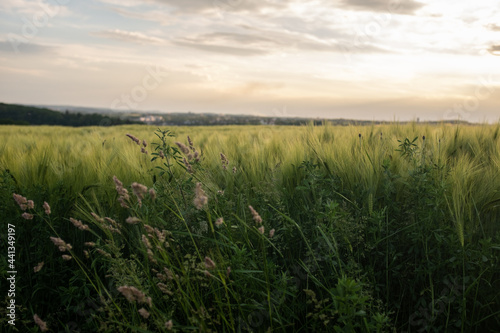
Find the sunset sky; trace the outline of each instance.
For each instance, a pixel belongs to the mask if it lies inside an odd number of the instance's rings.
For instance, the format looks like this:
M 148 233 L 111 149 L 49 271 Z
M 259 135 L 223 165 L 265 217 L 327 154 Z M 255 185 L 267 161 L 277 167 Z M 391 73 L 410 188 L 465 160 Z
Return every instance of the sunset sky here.
M 496 0 L 461 1 L 427 0 L 305 0 L 297 1 L 275 0 L 46 0 L 40 1 L 2 0 L 0 4 L 0 102 L 45 105 L 69 105 L 130 110 L 155 110 L 163 112 L 201 112 L 274 116 L 396 120 L 423 120 L 460 119 L 476 122 L 486 121 L 495 122 L 500 119 L 500 2 Z

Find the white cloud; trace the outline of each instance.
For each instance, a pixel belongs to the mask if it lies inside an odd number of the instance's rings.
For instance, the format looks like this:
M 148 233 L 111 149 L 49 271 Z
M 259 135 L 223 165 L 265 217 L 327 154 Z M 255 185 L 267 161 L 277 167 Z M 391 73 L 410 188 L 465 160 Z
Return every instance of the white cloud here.
M 126 31 L 115 29 L 113 30 L 109 30 L 101 31 L 93 33 L 93 35 L 100 37 L 113 39 L 126 42 L 141 43 L 161 43 L 165 40 L 156 37 L 148 36 L 140 32 Z

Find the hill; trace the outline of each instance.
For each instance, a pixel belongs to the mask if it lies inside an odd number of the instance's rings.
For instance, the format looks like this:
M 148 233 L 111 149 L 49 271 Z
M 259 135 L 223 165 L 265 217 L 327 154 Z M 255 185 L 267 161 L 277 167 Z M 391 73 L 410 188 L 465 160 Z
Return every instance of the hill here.
M 44 108 L 11 104 L 0 103 L 0 124 L 17 125 L 54 125 L 80 127 L 81 126 L 109 126 L 127 124 L 139 124 L 142 122 L 94 113 L 90 114 L 64 112 L 60 112 Z

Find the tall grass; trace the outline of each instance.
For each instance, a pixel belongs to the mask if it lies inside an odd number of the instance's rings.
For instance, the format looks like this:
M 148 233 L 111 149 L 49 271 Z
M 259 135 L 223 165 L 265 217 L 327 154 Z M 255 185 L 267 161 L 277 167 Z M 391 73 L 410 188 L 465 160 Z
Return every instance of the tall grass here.
M 0 196 L 3 221 L 19 225 L 19 271 L 25 273 L 20 294 L 26 304 L 21 309 L 24 330 L 37 331 L 32 319 L 35 312 L 51 326 L 69 329 L 74 323 L 79 329 L 105 332 L 126 331 L 310 331 L 485 331 L 499 326 L 499 229 L 500 181 L 499 126 L 397 125 L 336 127 L 326 126 L 282 127 L 219 127 L 175 128 L 176 138 L 156 136 L 154 127 L 124 126 L 109 128 L 0 127 Z M 17 192 L 36 202 L 35 219 L 25 222 L 11 195 Z M 181 152 L 175 141 L 188 145 L 187 134 L 202 157 L 198 163 Z M 67 262 L 48 238 L 59 237 L 73 245 Z M 121 207 L 113 176 L 120 180 L 129 193 L 128 207 Z M 130 186 L 136 181 L 157 193 L 134 195 Z M 90 231 L 80 231 L 68 220 L 73 217 L 90 226 Z M 209 204 L 192 203 L 202 186 Z M 50 203 L 53 212 L 47 216 L 40 207 L 44 200 Z M 140 146 L 125 136 L 129 132 L 142 140 Z M 43 260 L 45 268 L 35 274 L 32 269 Z M 43 294 L 50 295 L 57 305 L 55 309 Z M 223 168 L 221 152 L 230 162 Z M 191 174 L 182 160 L 190 160 Z M 138 218 L 139 223 L 127 223 L 130 217 Z M 261 214 L 261 223 L 249 206 Z M 168 156 L 160 159 L 160 150 Z

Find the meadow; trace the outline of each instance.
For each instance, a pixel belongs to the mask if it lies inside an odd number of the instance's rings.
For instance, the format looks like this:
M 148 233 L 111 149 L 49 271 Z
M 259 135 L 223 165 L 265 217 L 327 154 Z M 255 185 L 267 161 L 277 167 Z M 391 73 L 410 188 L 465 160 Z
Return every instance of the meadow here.
M 0 325 L 5 332 L 332 332 L 500 332 L 500 125 L 438 125 L 396 124 L 371 126 L 246 126 L 158 128 L 138 125 L 75 128 L 40 126 L 0 126 L 0 142 L 1 293 Z M 9 325 L 7 314 L 7 224 L 15 225 L 16 259 L 16 326 Z

